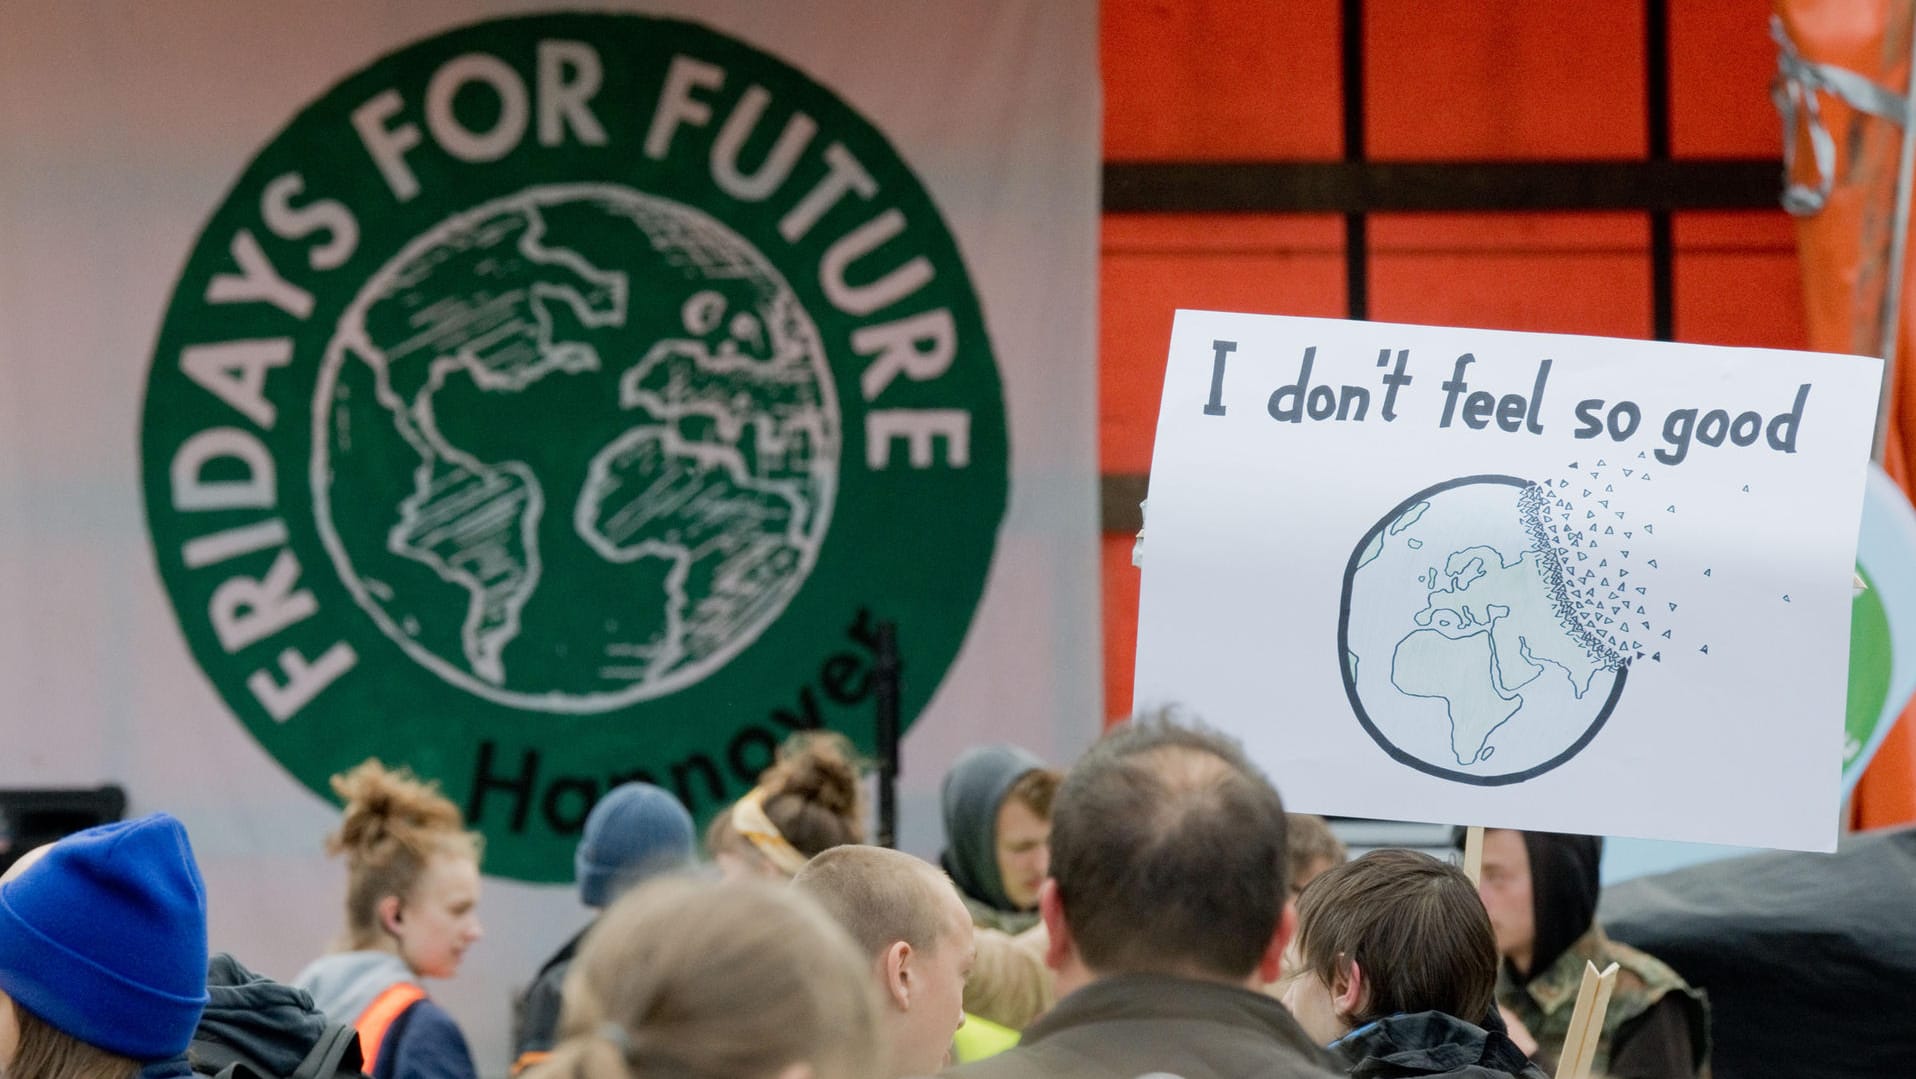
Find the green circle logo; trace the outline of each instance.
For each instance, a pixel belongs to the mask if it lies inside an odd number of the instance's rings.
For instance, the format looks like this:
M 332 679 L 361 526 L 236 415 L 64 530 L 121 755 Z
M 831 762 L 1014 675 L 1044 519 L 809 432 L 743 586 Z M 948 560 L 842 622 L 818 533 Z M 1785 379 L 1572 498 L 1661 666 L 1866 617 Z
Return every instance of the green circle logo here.
M 148 382 L 141 438 L 147 515 L 159 571 L 196 660 L 246 727 L 300 782 L 325 795 L 327 776 L 373 754 L 439 779 L 488 839 L 488 871 L 531 880 L 566 880 L 577 831 L 599 793 L 630 778 L 658 782 L 704 813 L 743 793 L 788 733 L 824 726 L 870 746 L 876 625 L 897 623 L 907 719 L 922 710 L 957 653 L 983 589 L 1008 491 L 1003 395 L 977 298 L 937 206 L 882 134 L 828 89 L 771 55 L 697 24 L 624 14 L 566 14 L 487 21 L 407 47 L 346 78 L 292 120 L 252 161 L 202 232 L 168 307 Z

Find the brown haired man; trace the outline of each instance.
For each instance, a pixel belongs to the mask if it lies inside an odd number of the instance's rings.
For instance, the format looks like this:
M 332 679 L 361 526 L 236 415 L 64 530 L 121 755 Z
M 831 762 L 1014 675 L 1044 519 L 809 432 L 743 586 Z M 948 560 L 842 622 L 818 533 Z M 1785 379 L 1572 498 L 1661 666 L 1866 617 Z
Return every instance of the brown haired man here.
M 1125 723 L 1096 744 L 1067 776 L 1052 807 L 1051 876 L 1039 890 L 1039 905 L 1049 938 L 1046 961 L 1056 973 L 1060 1003 L 1025 1030 L 1020 1046 L 950 1074 L 968 1079 L 1132 1077 L 1159 1072 L 1195 1079 L 1253 1074 L 1278 1079 L 1331 1075 L 1327 1060 L 1279 1003 L 1254 989 L 1274 978 L 1292 926 L 1287 904 L 1285 818 L 1277 793 L 1228 737 L 1154 718 Z
M 1502 1032 L 1478 1026 L 1493 1012 L 1498 958 L 1490 922 L 1471 882 L 1461 871 L 1423 854 L 1405 850 L 1381 850 L 1324 872 L 1298 897 L 1300 969 L 1285 998 L 1306 1032 L 1341 1056 L 1354 1076 L 1544 1079 L 1544 1075 Z

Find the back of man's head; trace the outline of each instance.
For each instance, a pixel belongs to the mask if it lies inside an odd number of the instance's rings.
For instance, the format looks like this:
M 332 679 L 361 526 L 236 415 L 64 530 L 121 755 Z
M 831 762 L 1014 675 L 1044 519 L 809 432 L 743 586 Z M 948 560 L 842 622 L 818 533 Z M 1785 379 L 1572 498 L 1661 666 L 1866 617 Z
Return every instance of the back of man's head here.
M 890 849 L 864 845 L 844 845 L 827 849 L 809 860 L 793 879 L 793 886 L 810 895 L 849 932 L 867 958 L 875 957 L 900 940 L 921 951 L 932 950 L 948 930 L 945 914 L 956 899 L 949 881 L 940 871 L 918 858 Z
M 1086 968 L 1098 974 L 1157 972 L 1235 981 L 1248 979 L 1272 944 L 1286 899 L 1286 821 L 1278 793 L 1229 737 L 1158 716 L 1135 719 L 1111 731 L 1072 768 L 1053 805 L 1051 871 L 1073 943 Z
M 1461 870 L 1417 851 L 1375 850 L 1352 862 L 1328 870 L 1306 887 L 1298 899 L 1299 945 L 1303 966 L 1328 986 L 1348 977 L 1348 964 L 1356 962 L 1365 988 L 1358 1011 L 1342 1018 L 1354 1026 L 1391 1014 L 1439 1011 L 1472 1023 L 1482 1023 L 1492 1007 L 1498 959 L 1490 922 L 1475 887 Z

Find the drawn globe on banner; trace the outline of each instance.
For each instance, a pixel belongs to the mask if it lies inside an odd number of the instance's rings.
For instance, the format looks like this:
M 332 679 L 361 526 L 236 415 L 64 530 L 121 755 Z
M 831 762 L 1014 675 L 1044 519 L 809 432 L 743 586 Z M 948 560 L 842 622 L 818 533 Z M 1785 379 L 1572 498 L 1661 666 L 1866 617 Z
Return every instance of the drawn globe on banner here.
M 502 703 L 551 711 L 594 712 L 667 693 L 720 667 L 778 617 L 813 566 L 830 517 L 838 462 L 839 414 L 818 333 L 789 285 L 760 253 L 726 226 L 694 208 L 617 185 L 543 185 L 455 216 L 410 243 L 368 282 L 341 318 L 316 392 L 313 465 L 319 533 L 354 598 L 407 654 L 449 682 Z M 561 416 L 569 437 L 554 437 L 550 421 Z
M 1528 780 L 1570 760 L 1594 739 L 1622 695 L 1630 662 L 1588 610 L 1569 595 L 1566 570 L 1540 519 L 1547 496 L 1532 482 L 1511 476 L 1479 475 L 1448 481 L 1418 492 L 1388 512 L 1358 541 L 1344 576 L 1338 646 L 1344 684 L 1356 718 L 1395 760 L 1434 776 L 1467 784 L 1500 785 Z

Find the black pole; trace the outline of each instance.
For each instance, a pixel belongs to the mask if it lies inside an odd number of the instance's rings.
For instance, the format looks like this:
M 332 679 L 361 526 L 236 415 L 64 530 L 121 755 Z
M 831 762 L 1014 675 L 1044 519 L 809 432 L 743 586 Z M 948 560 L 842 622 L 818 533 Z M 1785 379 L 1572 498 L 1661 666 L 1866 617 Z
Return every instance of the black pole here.
M 1645 7 L 1645 88 L 1648 159 L 1655 164 L 1671 159 L 1670 121 L 1671 101 L 1669 59 L 1669 12 L 1667 0 L 1647 0 Z M 1657 340 L 1667 341 L 1675 338 L 1675 291 L 1673 217 L 1666 208 L 1650 212 L 1652 335 Z
M 1365 105 L 1364 0 L 1343 0 L 1341 7 L 1341 45 L 1340 54 L 1343 112 L 1343 160 L 1348 164 L 1362 164 L 1367 158 Z M 1345 235 L 1347 318 L 1369 319 L 1368 220 L 1364 209 L 1345 213 Z
M 874 661 L 875 747 L 878 763 L 878 846 L 889 848 L 896 847 L 896 791 L 899 772 L 900 692 L 901 665 L 897 649 L 897 627 L 895 622 L 884 621 L 877 624 Z

